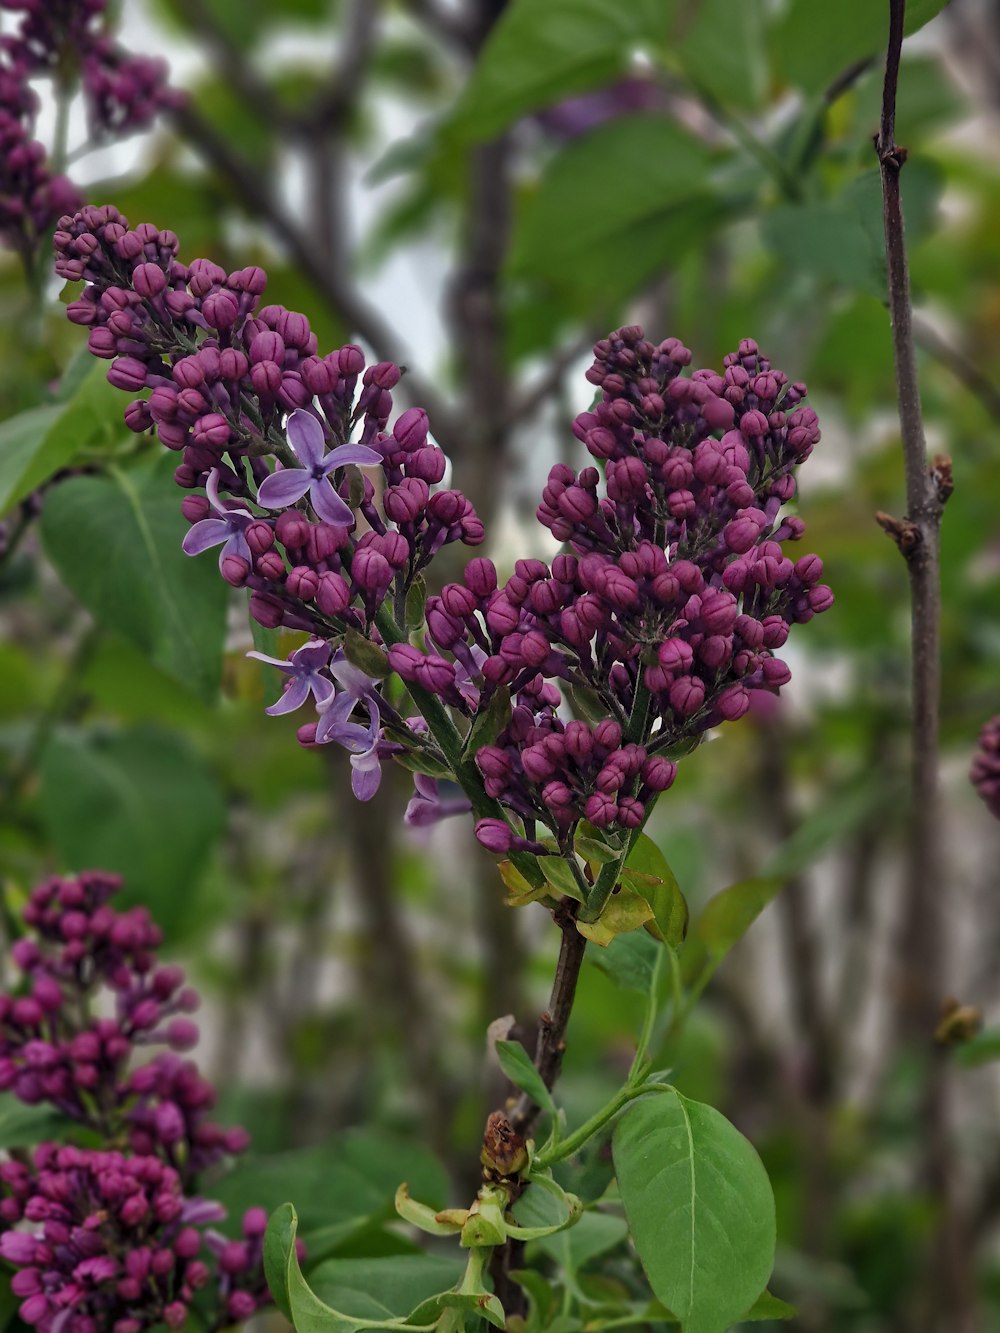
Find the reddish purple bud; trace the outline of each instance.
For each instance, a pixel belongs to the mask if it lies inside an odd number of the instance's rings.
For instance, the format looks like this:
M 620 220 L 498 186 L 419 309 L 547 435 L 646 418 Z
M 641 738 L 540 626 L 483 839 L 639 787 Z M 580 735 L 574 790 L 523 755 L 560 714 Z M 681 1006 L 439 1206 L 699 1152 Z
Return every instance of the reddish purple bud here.
M 498 819 L 485 818 L 478 821 L 475 826 L 475 836 L 482 846 L 488 851 L 495 855 L 505 855 L 511 850 L 514 839 L 514 833 L 506 823 Z

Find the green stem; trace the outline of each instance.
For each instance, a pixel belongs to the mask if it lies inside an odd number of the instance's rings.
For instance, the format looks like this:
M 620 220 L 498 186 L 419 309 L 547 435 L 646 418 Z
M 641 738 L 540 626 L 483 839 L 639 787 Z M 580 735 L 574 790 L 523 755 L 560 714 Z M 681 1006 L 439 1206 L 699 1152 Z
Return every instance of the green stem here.
M 628 1085 L 642 1077 L 641 1069 L 645 1062 L 646 1056 L 652 1037 L 659 1011 L 658 992 L 663 953 L 664 949 L 669 950 L 669 945 L 665 945 L 657 951 L 647 1001 L 646 1012 L 636 1051 L 628 1077 Z
M 453 772 L 456 780 L 470 800 L 476 817 L 499 819 L 509 823 L 506 812 L 501 805 L 486 794 L 474 762 L 463 757 L 463 740 L 440 699 L 415 683 L 407 683 L 407 690 L 420 711 Z M 386 644 L 408 643 L 408 635 L 397 624 L 387 604 L 383 603 L 376 616 L 376 624 Z M 532 887 L 541 887 L 545 882 L 535 857 L 524 853 L 511 853 L 509 858 Z

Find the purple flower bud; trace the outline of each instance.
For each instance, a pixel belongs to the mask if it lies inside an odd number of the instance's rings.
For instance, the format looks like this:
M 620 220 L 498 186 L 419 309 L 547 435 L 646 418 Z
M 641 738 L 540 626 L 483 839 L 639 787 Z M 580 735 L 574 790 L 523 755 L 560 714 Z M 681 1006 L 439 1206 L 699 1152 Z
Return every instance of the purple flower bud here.
M 125 356 L 117 359 L 107 373 L 107 380 L 115 387 L 134 394 L 147 386 L 147 369 L 144 363 L 132 357 Z
M 488 851 L 495 855 L 506 855 L 512 848 L 514 837 L 513 832 L 507 824 L 498 819 L 486 818 L 479 820 L 475 826 L 475 836 L 482 846 Z M 0 1237 L 1 1244 L 5 1237 Z

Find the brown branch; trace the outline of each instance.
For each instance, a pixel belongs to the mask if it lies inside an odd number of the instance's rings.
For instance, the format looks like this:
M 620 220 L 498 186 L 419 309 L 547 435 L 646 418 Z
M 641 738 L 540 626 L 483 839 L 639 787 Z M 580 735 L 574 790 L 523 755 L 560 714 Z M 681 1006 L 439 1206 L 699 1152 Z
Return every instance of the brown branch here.
M 986 374 L 957 348 L 948 342 L 926 321 L 914 314 L 913 319 L 913 329 L 916 343 L 943 366 L 972 394 L 976 397 L 991 415 L 1000 418 L 1000 390 Z
M 912 676 L 911 763 L 912 792 L 896 998 L 897 1023 L 901 1037 L 928 1050 L 940 1005 L 948 920 L 938 789 L 940 673 L 940 527 L 945 495 L 939 483 L 940 470 L 929 469 L 919 393 L 900 183 L 906 152 L 895 141 L 895 110 L 906 0 L 889 0 L 889 29 L 880 128 L 875 143 L 881 173 L 889 303 L 908 509 L 896 536 L 905 559 L 910 580 Z M 949 1130 L 947 1066 L 937 1051 L 929 1050 L 921 1100 L 922 1164 L 923 1185 L 939 1204 L 938 1223 L 925 1263 L 926 1281 L 917 1284 L 912 1328 L 938 1328 L 946 1312 L 949 1329 L 964 1333 L 976 1327 L 970 1260 L 955 1200 L 954 1152 Z
M 375 47 L 381 7 L 379 0 L 355 0 L 346 17 L 342 41 L 336 57 L 333 74 L 327 88 L 306 111 L 299 121 L 299 128 L 309 133 L 344 127 L 357 106 Z
M 264 120 L 280 128 L 289 128 L 290 118 L 264 78 L 259 75 L 252 63 L 232 41 L 213 16 L 212 7 L 197 0 L 174 0 L 174 4 L 184 21 L 203 42 L 211 58 L 213 73 L 222 77 L 222 81 L 233 89 Z

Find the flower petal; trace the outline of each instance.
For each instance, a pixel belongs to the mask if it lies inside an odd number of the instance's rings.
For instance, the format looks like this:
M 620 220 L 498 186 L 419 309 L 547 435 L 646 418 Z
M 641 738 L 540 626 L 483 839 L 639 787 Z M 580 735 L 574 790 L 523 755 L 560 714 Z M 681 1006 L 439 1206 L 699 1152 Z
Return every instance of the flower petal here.
M 332 741 L 338 741 L 345 728 L 357 725 L 347 722 L 358 701 L 345 694 L 338 694 L 318 709 L 320 720 L 317 727 L 316 743 L 323 744 Z
M 322 463 L 326 445 L 326 437 L 322 426 L 317 418 L 312 413 L 302 409 L 295 409 L 288 418 L 286 429 L 289 442 L 292 449 L 301 462 L 310 470 Z
M 228 556 L 237 556 L 246 561 L 248 565 L 252 565 L 252 554 L 242 530 L 234 531 L 230 528 L 230 536 L 220 554 L 220 570 L 223 560 Z
M 330 663 L 330 672 L 340 686 L 355 701 L 365 698 L 370 694 L 376 683 L 375 678 L 369 677 L 359 668 L 346 660 L 342 651 L 338 651 Z
M 381 780 L 381 767 L 375 746 L 370 750 L 351 757 L 352 775 L 352 790 L 357 800 L 368 801 L 377 793 Z
M 266 714 L 273 716 L 281 715 L 294 711 L 303 705 L 309 697 L 310 691 L 308 679 L 304 676 L 294 676 L 280 698 L 273 704 L 265 709 Z
M 382 455 L 374 449 L 360 444 L 350 443 L 335 447 L 323 461 L 323 471 L 328 473 L 336 468 L 351 464 L 366 466 L 381 465 L 385 461 Z
M 292 653 L 291 659 L 297 668 L 310 672 L 318 670 L 327 665 L 330 659 L 331 653 L 330 645 L 324 640 L 317 638 L 312 638 Z
M 197 555 L 228 540 L 230 533 L 229 523 L 222 519 L 206 518 L 195 523 L 185 535 L 182 544 L 182 550 L 189 556 Z
M 332 489 L 325 477 L 310 484 L 309 495 L 313 509 L 321 520 L 335 527 L 352 527 L 355 522 L 355 516 L 349 505 Z
M 272 666 L 289 675 L 294 674 L 295 669 L 290 661 L 273 657 L 265 654 L 256 650 L 250 650 L 245 654 L 248 658 L 252 658 Z
M 312 481 L 310 473 L 304 469 L 291 468 L 277 471 L 269 476 L 261 483 L 258 493 L 258 502 L 262 507 L 275 509 L 291 506 L 305 494 Z

